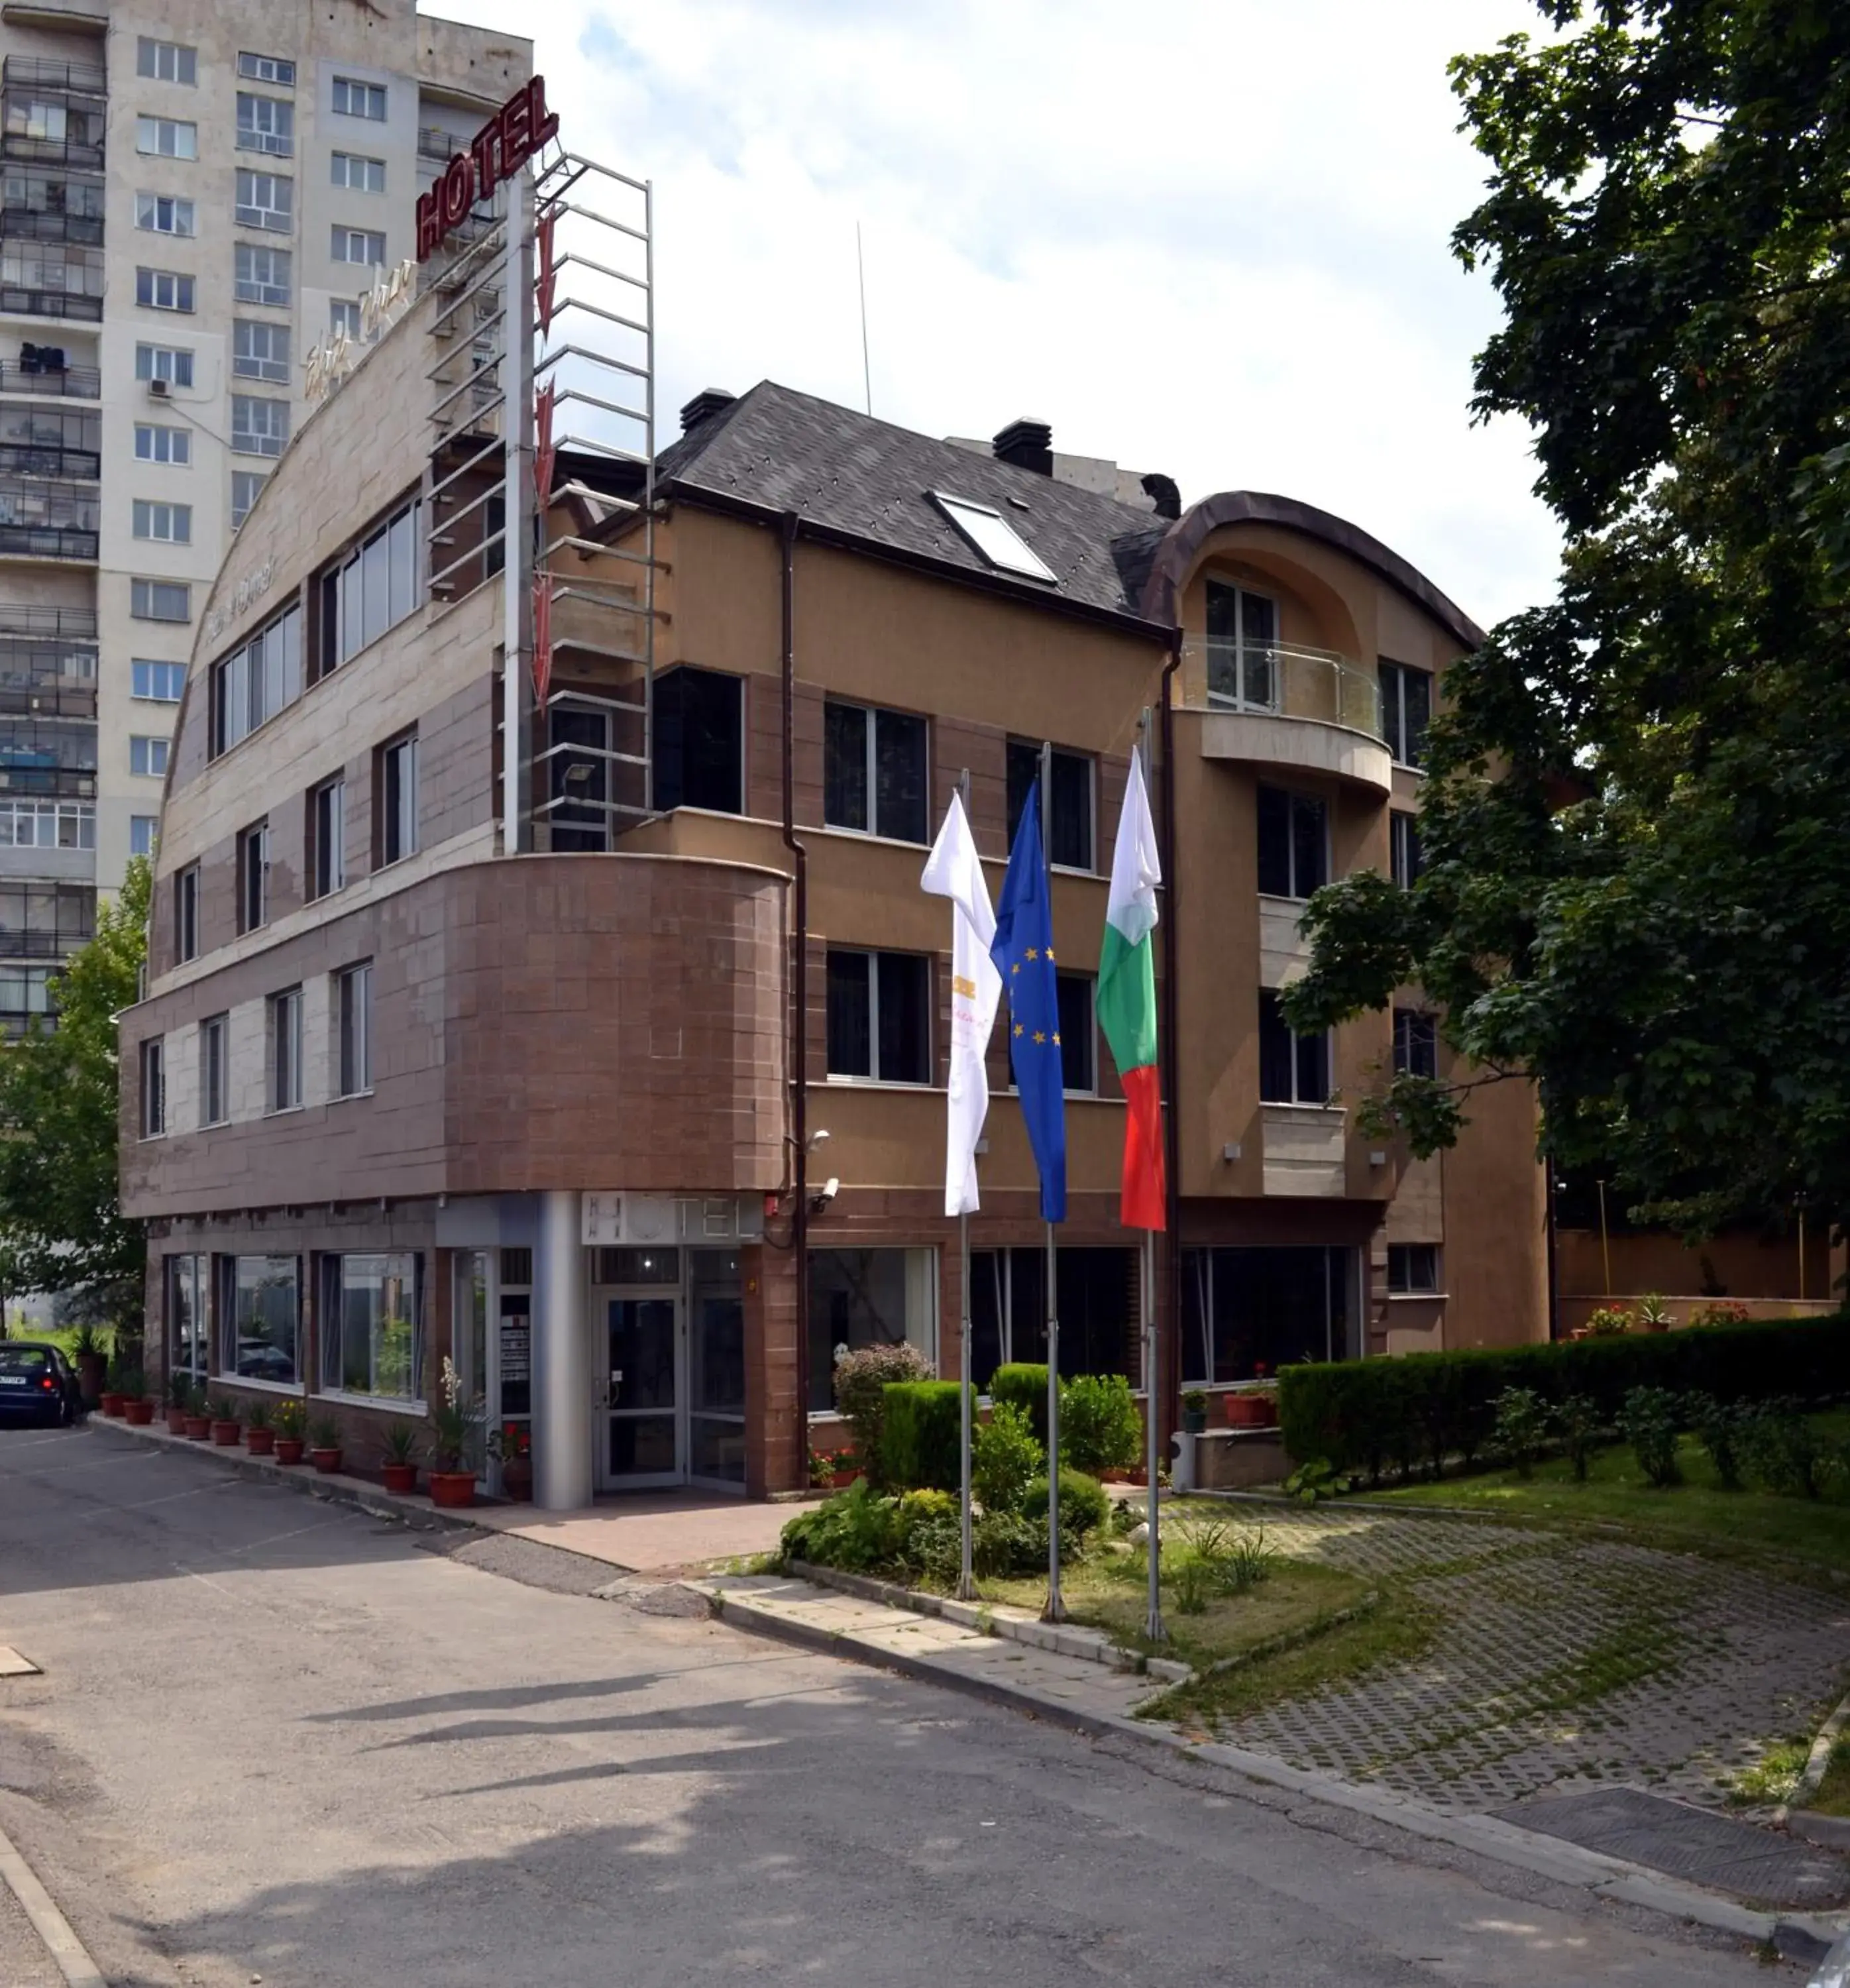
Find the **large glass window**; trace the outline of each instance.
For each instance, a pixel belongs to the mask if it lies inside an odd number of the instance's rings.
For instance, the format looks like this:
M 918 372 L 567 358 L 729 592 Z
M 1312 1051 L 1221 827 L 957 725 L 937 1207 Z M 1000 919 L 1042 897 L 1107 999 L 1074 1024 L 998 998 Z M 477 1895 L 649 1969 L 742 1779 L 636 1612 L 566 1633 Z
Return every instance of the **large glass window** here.
M 387 116 L 387 91 L 384 86 L 348 77 L 337 76 L 333 79 L 332 109 L 335 113 L 384 122 Z
M 189 388 L 193 385 L 193 353 L 189 350 L 143 343 L 136 346 L 135 377 L 138 381 L 161 380 L 172 386 Z
M 191 543 L 192 517 L 191 505 L 137 499 L 132 500 L 131 522 L 133 536 L 140 540 L 179 544 Z
M 269 998 L 269 1109 L 278 1113 L 299 1107 L 303 1101 L 303 995 L 299 986 Z
M 1324 1106 L 1329 1103 L 1331 1090 L 1329 1040 L 1325 1032 L 1299 1036 L 1289 1029 L 1280 1009 L 1277 992 L 1262 989 L 1258 994 L 1260 1097 L 1264 1102 Z
M 654 720 L 654 804 L 661 811 L 688 806 L 734 814 L 743 813 L 742 685 L 738 678 L 689 666 L 666 671 L 657 681 Z
M 237 148 L 289 157 L 293 152 L 293 104 L 287 100 L 240 91 L 236 99 Z
M 414 854 L 418 846 L 418 794 L 417 737 L 414 732 L 382 747 L 377 756 L 378 837 L 374 867 L 381 868 Z
M 936 1358 L 935 1253 L 929 1249 L 888 1248 L 846 1250 L 812 1250 L 809 1255 L 810 1299 L 809 1406 L 811 1412 L 826 1412 L 834 1406 L 833 1371 L 838 1351 L 910 1341 L 930 1362 Z
M 1052 866 L 1089 872 L 1094 867 L 1094 762 L 1090 756 L 1055 749 L 1051 751 L 1046 840 L 1047 859 Z M 1010 740 L 1006 749 L 1008 834 L 1012 846 L 1027 795 L 1040 774 L 1041 748 L 1030 741 Z
M 293 1385 L 299 1381 L 299 1259 L 294 1256 L 242 1256 L 220 1258 L 221 1371 L 228 1376 Z
M 136 227 L 140 230 L 191 238 L 196 233 L 194 202 L 189 199 L 140 191 L 136 195 Z
M 1402 889 L 1410 889 L 1418 880 L 1422 867 L 1422 853 L 1417 818 L 1411 813 L 1395 810 L 1390 812 L 1390 872 L 1392 881 Z
M 233 370 L 235 375 L 286 384 L 290 378 L 289 334 L 287 326 L 239 319 L 234 321 Z
M 165 702 L 179 702 L 184 688 L 185 665 L 181 663 L 137 658 L 131 660 L 131 695 L 137 699 Z
M 166 621 L 183 622 L 190 619 L 190 588 L 186 583 L 137 578 L 131 579 L 131 615 L 136 618 Z
M 149 268 L 139 268 L 136 275 L 136 302 L 141 307 L 191 314 L 195 309 L 195 280 L 191 275 Z
M 234 292 L 236 301 L 286 308 L 290 305 L 293 291 L 292 252 L 283 248 L 239 242 L 234 248 Z
M 137 74 L 144 78 L 192 86 L 196 84 L 197 53 L 195 47 L 145 36 L 137 38 Z
M 226 1122 L 229 1117 L 229 1013 L 222 1013 L 205 1020 L 200 1026 L 200 1123 L 203 1128 Z
M 235 452 L 279 457 L 287 441 L 289 432 L 289 404 L 287 401 L 235 394 L 232 397 L 232 446 Z
M 311 897 L 320 898 L 344 887 L 344 781 L 337 778 L 314 788 L 309 796 L 308 820 L 309 843 L 309 867 Z
M 825 705 L 824 818 L 827 825 L 922 844 L 928 840 L 927 725 L 922 716 L 831 702 Z
M 1321 800 L 1262 785 L 1257 790 L 1258 890 L 1262 894 L 1304 900 L 1328 881 L 1328 820 L 1326 803 Z
M 1057 1040 L 1061 1050 L 1063 1090 L 1071 1094 L 1094 1094 L 1097 1088 L 1094 979 L 1091 975 L 1061 972 L 1057 975 L 1057 992 L 1060 1027 Z
M 289 176 L 239 167 L 235 174 L 235 219 L 240 225 L 286 233 L 293 229 L 293 181 Z
M 365 265 L 383 265 L 387 259 L 386 235 L 382 231 L 367 230 L 335 223 L 331 228 L 331 255 L 333 261 Z
M 1431 714 L 1432 673 L 1382 658 L 1378 665 L 1382 702 L 1384 732 L 1395 762 L 1416 768 L 1422 764 Z
M 1208 686 L 1211 702 L 1240 708 L 1276 709 L 1278 688 L 1275 664 L 1278 620 L 1277 604 L 1272 599 L 1233 584 L 1209 580 L 1206 587 Z
M 830 948 L 827 954 L 827 1040 L 828 1073 L 833 1077 L 861 1077 L 896 1083 L 928 1084 L 932 1079 L 928 961 L 922 955 Z
M 338 1094 L 344 1097 L 368 1093 L 372 1087 L 372 964 L 368 961 L 345 970 L 337 975 L 337 1005 L 339 1039 Z
M 244 644 L 211 667 L 209 681 L 211 702 L 209 749 L 212 757 L 223 752 L 265 723 L 299 696 L 302 689 L 301 611 L 293 604 L 253 634 Z
M 1392 1296 L 1437 1295 L 1441 1290 L 1439 1245 L 1429 1243 L 1390 1243 L 1388 1247 L 1388 1289 Z
M 1185 1384 L 1230 1383 L 1275 1374 L 1282 1365 L 1306 1360 L 1325 1361 L 1350 1357 L 1351 1251 L 1338 1247 L 1245 1247 L 1183 1251 L 1182 1366 Z
M 208 1259 L 198 1255 L 181 1254 L 166 1257 L 167 1355 L 169 1371 L 202 1379 L 208 1371 L 207 1284 Z
M 746 1367 L 745 1319 L 738 1255 L 729 1250 L 695 1249 L 689 1252 L 689 1469 L 695 1477 L 743 1485 L 746 1467 Z
M 164 1038 L 157 1036 L 143 1041 L 140 1053 L 140 1135 L 144 1138 L 160 1136 L 166 1131 L 166 1090 Z
M 380 637 L 423 603 L 423 576 L 418 555 L 422 500 L 415 498 L 391 515 L 319 575 L 320 627 L 319 674 L 326 674 Z
M 418 1400 L 422 1393 L 419 1259 L 414 1252 L 389 1254 L 349 1253 L 323 1258 L 321 1359 L 323 1390 L 396 1400 Z
M 1437 1044 L 1436 1018 L 1429 1012 L 1398 1007 L 1393 1011 L 1393 1064 L 1396 1073 L 1436 1079 L 1437 1074 Z
M 383 193 L 386 189 L 386 162 L 378 158 L 336 150 L 331 154 L 331 184 L 335 186 L 367 192 Z
M 171 120 L 142 114 L 137 118 L 137 150 L 145 154 L 192 161 L 198 157 L 197 123 L 189 121 Z
M 242 934 L 259 929 L 268 921 L 268 889 L 269 877 L 269 834 L 267 820 L 252 826 L 239 833 L 235 847 L 238 890 L 238 930 Z
M 1060 1333 L 1060 1363 L 1063 1373 L 1119 1374 L 1140 1387 L 1140 1271 L 1137 1251 L 1116 1248 L 1077 1248 L 1062 1246 L 1057 1249 L 1055 1293 Z M 970 1299 L 972 1380 L 979 1391 L 986 1391 L 996 1366 L 1012 1361 L 1044 1362 L 1047 1356 L 1045 1249 L 1037 1246 L 972 1252 Z

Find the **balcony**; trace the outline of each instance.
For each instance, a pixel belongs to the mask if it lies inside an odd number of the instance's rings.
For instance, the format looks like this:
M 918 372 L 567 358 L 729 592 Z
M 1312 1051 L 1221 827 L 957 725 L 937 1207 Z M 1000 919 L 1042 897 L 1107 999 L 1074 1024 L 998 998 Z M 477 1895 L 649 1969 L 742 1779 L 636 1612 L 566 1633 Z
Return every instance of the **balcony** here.
M 100 372 L 95 367 L 64 367 L 53 370 L 42 365 L 0 363 L 0 395 L 11 394 L 96 400 L 100 399 Z
M 437 127 L 420 127 L 418 134 L 417 153 L 421 158 L 445 164 L 455 153 L 467 149 L 468 141 Z
M 0 554 L 26 558 L 95 561 L 98 555 L 99 503 L 96 491 L 77 484 L 14 479 L 0 482 Z
M 8 56 L 0 72 L 0 82 L 8 91 L 19 90 L 100 98 L 107 93 L 106 71 L 101 65 L 77 63 L 59 59 Z
M 0 237 L 0 312 L 100 322 L 103 307 L 104 269 L 102 253 L 96 248 L 17 243 L 10 238 Z
M 99 245 L 103 242 L 103 221 L 101 215 L 9 205 L 0 208 L 0 234 L 7 238 Z
M 91 481 L 100 480 L 100 459 L 99 450 L 10 441 L 5 438 L 3 428 L 0 428 L 0 472 L 31 476 Z
M 1325 773 L 1386 795 L 1392 790 L 1392 764 L 1382 728 L 1380 690 L 1373 673 L 1336 652 L 1295 644 L 1209 640 L 1185 644 L 1182 704 L 1201 713 L 1201 749 L 1206 757 Z
M 0 635 L 22 635 L 94 644 L 99 633 L 95 608 L 44 605 L 0 599 Z
M 93 801 L 96 796 L 96 773 L 93 765 L 87 768 L 70 767 L 9 757 L 4 749 L 0 749 L 0 796 L 72 800 Z

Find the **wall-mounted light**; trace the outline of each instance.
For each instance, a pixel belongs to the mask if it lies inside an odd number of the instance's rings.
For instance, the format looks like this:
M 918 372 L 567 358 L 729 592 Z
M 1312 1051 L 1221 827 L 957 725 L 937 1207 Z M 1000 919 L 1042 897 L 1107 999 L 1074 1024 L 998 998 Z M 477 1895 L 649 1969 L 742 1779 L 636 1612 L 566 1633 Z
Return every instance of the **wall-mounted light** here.
M 1368 1155 L 1368 1164 L 1371 1168 L 1384 1168 L 1387 1163 L 1387 1153 L 1383 1150 L 1371 1150 Z
M 1229 1142 L 1224 1144 L 1222 1150 L 1222 1158 L 1224 1162 L 1231 1163 L 1237 1161 L 1242 1158 L 1242 1145 L 1236 1142 Z

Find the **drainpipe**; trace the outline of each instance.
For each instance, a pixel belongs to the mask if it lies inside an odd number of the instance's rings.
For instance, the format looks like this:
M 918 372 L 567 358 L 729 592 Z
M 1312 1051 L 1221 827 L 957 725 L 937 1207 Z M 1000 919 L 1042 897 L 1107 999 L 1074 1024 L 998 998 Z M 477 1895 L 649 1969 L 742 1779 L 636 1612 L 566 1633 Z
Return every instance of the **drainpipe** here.
M 1169 1440 L 1179 1421 L 1182 1262 L 1179 1233 L 1179 1134 L 1178 1121 L 1178 1023 L 1179 898 L 1175 857 L 1175 743 L 1172 685 L 1183 658 L 1183 631 L 1179 624 L 1170 633 L 1170 654 L 1162 677 L 1160 712 L 1163 777 L 1159 793 L 1158 823 L 1159 854 L 1166 899 L 1164 915 L 1167 926 L 1159 1033 L 1159 1079 L 1168 1108 L 1163 1115 L 1167 1250 L 1166 1273 L 1169 1369 L 1162 1401 L 1159 1432 L 1163 1457 L 1169 1455 Z M 1152 1401 L 1149 1412 L 1155 1416 L 1158 1405 Z
M 808 1483 L 807 1408 L 809 1350 L 809 1299 L 806 1246 L 809 1220 L 807 1118 L 807 850 L 795 831 L 793 783 L 794 682 L 793 632 L 794 553 L 799 526 L 798 513 L 788 510 L 782 519 L 781 606 L 781 657 L 782 837 L 793 860 L 794 884 L 791 964 L 790 1118 L 793 1150 L 791 1249 L 796 1277 L 796 1487 Z

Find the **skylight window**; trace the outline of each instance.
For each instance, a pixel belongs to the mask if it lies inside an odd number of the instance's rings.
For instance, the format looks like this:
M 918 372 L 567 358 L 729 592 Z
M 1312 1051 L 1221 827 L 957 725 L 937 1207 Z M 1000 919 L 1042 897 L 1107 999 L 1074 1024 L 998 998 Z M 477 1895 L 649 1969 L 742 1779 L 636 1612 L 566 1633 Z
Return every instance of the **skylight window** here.
M 989 565 L 1000 570 L 1057 585 L 1057 576 L 1015 531 L 1014 528 L 996 509 L 972 501 L 935 491 L 930 493 L 952 522 Z

